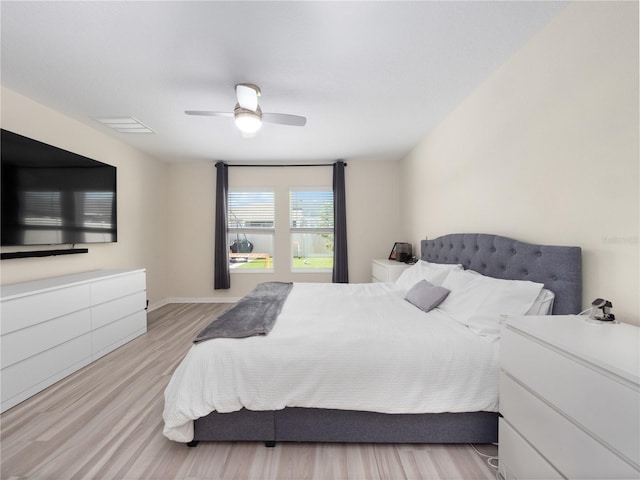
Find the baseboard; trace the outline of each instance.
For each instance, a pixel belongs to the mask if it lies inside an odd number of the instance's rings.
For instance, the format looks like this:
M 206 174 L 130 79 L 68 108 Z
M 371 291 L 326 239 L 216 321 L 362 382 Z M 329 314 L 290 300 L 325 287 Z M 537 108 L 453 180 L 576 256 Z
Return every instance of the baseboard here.
M 169 304 L 180 303 L 235 303 L 239 301 L 241 297 L 169 297 L 156 302 L 150 303 L 147 310 L 152 311 L 162 307 Z

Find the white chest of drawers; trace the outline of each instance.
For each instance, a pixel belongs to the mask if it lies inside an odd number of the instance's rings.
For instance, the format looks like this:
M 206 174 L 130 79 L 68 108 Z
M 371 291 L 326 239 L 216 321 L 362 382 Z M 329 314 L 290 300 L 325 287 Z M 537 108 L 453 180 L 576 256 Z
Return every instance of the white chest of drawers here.
M 387 283 L 392 283 L 399 277 L 404 270 L 411 266 L 411 265 L 393 260 L 381 259 L 374 259 L 372 262 L 372 283 L 380 282 Z
M 136 337 L 146 332 L 146 274 L 144 269 L 136 270 L 105 270 L 88 272 L 2 286 L 0 301 L 1 398 L 0 411 L 4 411 Z
M 503 327 L 501 346 L 500 411 L 503 416 L 499 424 L 499 462 L 501 475 L 507 479 L 640 479 L 640 328 L 627 324 L 593 324 L 578 316 L 558 316 L 510 318 Z

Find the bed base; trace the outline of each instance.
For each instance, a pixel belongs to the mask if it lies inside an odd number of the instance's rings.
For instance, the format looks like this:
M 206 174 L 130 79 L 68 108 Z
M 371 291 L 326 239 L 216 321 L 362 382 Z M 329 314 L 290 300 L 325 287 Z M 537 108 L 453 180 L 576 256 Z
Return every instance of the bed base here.
M 194 441 L 188 446 L 195 446 L 200 441 L 262 441 L 268 446 L 274 446 L 276 442 L 325 442 L 348 443 L 493 443 L 498 441 L 497 413 L 489 412 L 442 413 L 434 414 L 391 414 L 357 411 L 304 408 L 287 408 L 277 411 L 252 411 L 244 409 L 234 412 L 222 414 L 215 412 L 194 421 Z

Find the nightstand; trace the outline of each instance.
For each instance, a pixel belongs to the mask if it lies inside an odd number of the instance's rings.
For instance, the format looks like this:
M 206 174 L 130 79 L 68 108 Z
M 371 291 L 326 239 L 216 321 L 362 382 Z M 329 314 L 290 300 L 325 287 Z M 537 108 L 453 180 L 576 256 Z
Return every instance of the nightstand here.
M 499 420 L 499 471 L 506 480 L 582 478 L 587 479 L 640 479 L 640 328 L 629 324 L 595 324 L 587 322 L 583 316 L 559 316 L 542 316 L 512 317 L 503 326 L 501 342 L 500 411 L 503 417 Z
M 372 262 L 372 283 L 380 282 L 385 283 L 393 283 L 400 276 L 403 271 L 411 266 L 411 265 L 393 260 L 383 259 L 374 259 Z

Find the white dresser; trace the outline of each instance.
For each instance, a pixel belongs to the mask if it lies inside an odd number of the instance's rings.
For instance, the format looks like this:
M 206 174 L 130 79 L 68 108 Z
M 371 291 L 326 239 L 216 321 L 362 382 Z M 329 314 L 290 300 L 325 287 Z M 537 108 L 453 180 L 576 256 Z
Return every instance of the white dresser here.
M 0 302 L 1 397 L 0 412 L 6 410 L 136 337 L 146 332 L 146 274 L 144 269 L 136 270 L 105 270 L 82 273 L 2 286 Z
M 504 416 L 499 421 L 499 467 L 501 475 L 507 479 L 640 479 L 640 328 L 627 324 L 592 324 L 580 316 L 554 316 L 538 317 L 528 316 L 509 319 L 503 327 L 501 343 L 500 413 Z
M 411 265 L 393 260 L 381 259 L 374 259 L 372 262 L 372 283 L 380 282 L 387 283 L 391 283 L 395 281 L 405 269 L 411 266 Z

